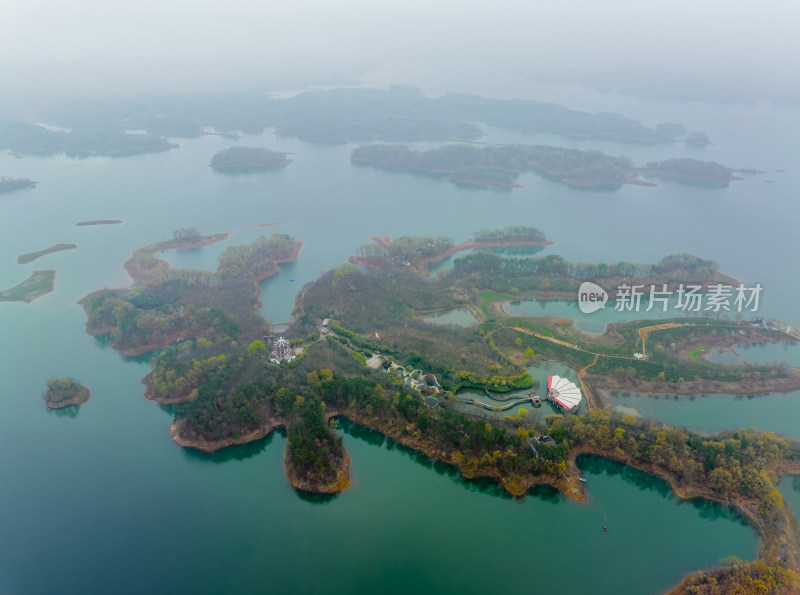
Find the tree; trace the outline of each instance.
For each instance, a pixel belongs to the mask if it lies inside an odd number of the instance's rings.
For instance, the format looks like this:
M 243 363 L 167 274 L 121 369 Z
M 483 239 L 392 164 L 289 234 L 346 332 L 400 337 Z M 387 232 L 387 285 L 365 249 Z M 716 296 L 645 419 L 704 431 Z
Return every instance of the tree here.
M 265 344 L 260 340 L 255 340 L 248 346 L 247 351 L 247 356 L 250 357 L 256 355 L 265 355 L 267 350 Z

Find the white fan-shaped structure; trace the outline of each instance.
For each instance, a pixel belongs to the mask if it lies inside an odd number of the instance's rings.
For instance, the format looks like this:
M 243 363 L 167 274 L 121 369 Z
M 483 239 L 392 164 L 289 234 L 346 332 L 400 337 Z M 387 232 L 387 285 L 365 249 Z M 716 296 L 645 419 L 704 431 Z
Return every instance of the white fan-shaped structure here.
M 571 412 L 577 410 L 580 405 L 582 397 L 581 391 L 576 384 L 560 376 L 550 376 L 548 382 L 548 390 L 547 397 L 552 401 L 564 412 Z

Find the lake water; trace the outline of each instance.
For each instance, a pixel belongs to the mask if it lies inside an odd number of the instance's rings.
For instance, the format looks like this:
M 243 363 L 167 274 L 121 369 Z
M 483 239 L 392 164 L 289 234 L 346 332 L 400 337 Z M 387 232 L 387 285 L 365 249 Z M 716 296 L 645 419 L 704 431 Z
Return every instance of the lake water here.
M 559 362 L 551 362 L 543 360 L 540 365 L 527 368 L 528 373 L 533 377 L 533 388 L 501 395 L 509 399 L 496 400 L 486 395 L 485 390 L 467 389 L 458 392 L 459 397 L 473 398 L 482 402 L 495 406 L 504 404 L 510 399 L 527 396 L 530 389 L 542 396 L 546 394 L 549 375 L 559 375 L 579 385 L 578 379 L 574 370 L 568 366 Z M 453 406 L 456 410 L 465 413 L 482 416 L 488 419 L 500 419 L 515 415 L 519 415 L 521 410 L 525 411 L 525 419 L 532 421 L 544 421 L 545 416 L 560 413 L 556 406 L 548 401 L 543 401 L 540 407 L 535 407 L 530 403 L 524 403 L 499 412 L 487 410 L 479 406 L 469 403 L 458 403 Z M 587 407 L 584 399 L 579 406 L 579 411 L 584 411 Z
M 428 315 L 422 317 L 423 320 L 432 324 L 449 325 L 466 328 L 477 325 L 477 320 L 468 308 L 456 308 L 451 310 L 436 313 Z
M 262 284 L 263 313 L 272 323 L 289 321 L 296 292 L 322 272 L 339 265 L 372 235 L 448 235 L 462 242 L 475 230 L 517 224 L 538 226 L 556 243 L 542 252 L 578 261 L 655 261 L 667 254 L 686 251 L 717 260 L 725 272 L 764 287 L 762 314 L 799 325 L 797 269 L 783 255 L 800 253 L 797 154 L 800 118 L 789 108 L 692 106 L 626 101 L 614 109 L 647 122 L 676 121 L 709 132 L 716 144 L 706 148 L 627 145 L 595 140 L 525 137 L 526 142 L 552 143 L 630 155 L 637 163 L 687 154 L 734 165 L 786 170 L 711 190 L 664 183 L 656 188 L 626 187 L 617 192 L 581 192 L 526 173 L 518 190 L 465 189 L 443 180 L 349 164 L 350 145 L 315 145 L 266 133 L 238 141 L 296 154 L 294 163 L 283 169 L 247 176 L 218 175 L 207 166 L 214 153 L 236 142 L 211 136 L 180 142 L 180 150 L 121 159 L 15 158 L 0 154 L 0 174 L 39 180 L 38 188 L 0 196 L 0 289 L 16 285 L 36 269 L 56 268 L 56 291 L 29 304 L 0 303 L 0 377 L 3 381 L 0 439 L 0 593 L 171 592 L 217 593 L 278 592 L 486 592 L 509 588 L 601 593 L 658 592 L 677 582 L 684 572 L 712 565 L 724 555 L 755 556 L 757 535 L 719 505 L 679 503 L 655 480 L 606 464 L 587 469 L 591 502 L 580 506 L 546 490 L 519 501 L 505 497 L 496 486 L 462 481 L 410 454 L 354 432 L 344 437 L 353 460 L 353 489 L 331 500 L 302 497 L 288 487 L 281 465 L 285 440 L 279 436 L 209 457 L 180 449 L 169 438 L 170 411 L 142 398 L 146 361 L 126 359 L 84 333 L 85 316 L 76 301 L 94 289 L 131 283 L 121 266 L 135 248 L 170 237 L 173 229 L 192 226 L 205 233 L 235 231 L 227 241 L 199 250 L 163 254 L 176 266 L 212 269 L 221 250 L 276 230 L 305 241 L 299 260 Z M 756 398 L 628 399 L 635 407 L 658 406 L 650 415 L 702 429 L 748 425 L 800 436 L 800 398 L 795 394 Z M 73 415 L 47 412 L 40 396 L 50 375 L 73 375 L 92 390 L 92 398 Z M 79 249 L 48 255 L 28 265 L 16 265 L 16 256 L 62 242 L 78 243 Z M 597 111 L 610 108 L 589 92 L 564 103 Z M 122 225 L 75 228 L 78 220 L 123 218 Z M 518 141 L 523 135 L 489 128 L 487 142 Z M 248 227 L 273 221 L 283 225 L 256 231 Z M 545 99 L 561 100 L 556 89 Z

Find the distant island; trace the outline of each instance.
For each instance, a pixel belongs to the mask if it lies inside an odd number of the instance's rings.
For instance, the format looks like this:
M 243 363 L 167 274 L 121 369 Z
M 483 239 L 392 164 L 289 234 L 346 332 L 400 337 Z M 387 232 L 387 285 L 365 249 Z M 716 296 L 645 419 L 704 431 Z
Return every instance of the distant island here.
M 111 100 L 107 98 L 91 100 L 67 109 L 62 105 L 42 105 L 37 110 L 37 117 L 71 128 L 72 132 L 53 132 L 28 123 L 13 124 L 24 128 L 10 136 L 15 142 L 4 142 L 0 124 L 0 146 L 25 154 L 31 144 L 26 139 L 40 135 L 75 135 L 74 140 L 94 134 L 136 137 L 123 132 L 130 129 L 145 130 L 156 137 L 199 137 L 210 127 L 221 136 L 233 136 L 239 133 L 258 134 L 271 127 L 280 136 L 292 136 L 317 143 L 449 141 L 477 140 L 484 135 L 483 125 L 514 130 L 527 134 L 549 133 L 574 138 L 594 138 L 628 143 L 665 144 L 680 142 L 700 146 L 711 143 L 706 134 L 689 131 L 679 123 L 664 122 L 651 127 L 619 114 L 584 112 L 541 101 L 490 99 L 474 95 L 454 93 L 433 97 L 412 86 L 393 86 L 388 89 L 365 89 L 343 88 L 304 92 L 290 98 L 270 98 L 258 93 L 227 93 L 221 101 L 219 96 L 200 96 L 144 97 L 132 102 L 130 98 Z
M 40 257 L 50 253 L 61 251 L 74 249 L 78 247 L 76 244 L 59 243 L 46 249 L 35 252 L 23 254 L 17 257 L 17 264 L 26 264 L 34 261 Z
M 104 219 L 100 220 L 94 220 L 79 222 L 74 225 L 78 226 L 87 226 L 106 225 L 121 224 L 123 220 L 113 219 Z
M 69 406 L 77 406 L 86 402 L 90 396 L 90 390 L 72 378 L 55 377 L 51 377 L 46 380 L 47 389 L 43 396 L 47 407 L 53 409 L 61 408 Z
M 211 161 L 210 166 L 216 170 L 237 171 L 254 171 L 284 166 L 292 162 L 284 153 L 258 147 L 231 147 L 215 154 Z
M 0 180 L 0 193 L 5 192 L 9 192 L 23 188 L 34 187 L 36 186 L 37 182 L 28 178 L 14 178 L 2 177 Z
M 528 100 L 508 100 L 490 99 L 468 94 L 451 93 L 435 98 L 426 96 L 420 89 L 408 86 L 394 86 L 387 90 L 369 89 L 338 89 L 304 92 L 292 98 L 272 102 L 269 120 L 279 135 L 292 135 L 314 142 L 351 142 L 377 140 L 393 142 L 409 142 L 423 140 L 475 140 L 484 134 L 474 122 L 521 131 L 527 134 L 546 132 L 570 137 L 595 138 L 646 143 L 670 143 L 680 141 L 701 144 L 709 138 L 702 133 L 691 133 L 678 123 L 662 123 L 652 128 L 619 114 L 582 112 L 554 104 Z
M 744 168 L 737 171 L 712 161 L 701 161 L 690 158 L 675 158 L 659 162 L 647 163 L 642 172 L 649 176 L 691 185 L 710 187 L 726 187 L 730 181 L 742 179 L 734 176 L 734 171 L 756 175 L 766 173 L 752 168 Z
M 37 270 L 32 272 L 28 278 L 18 285 L 14 287 L 0 292 L 0 302 L 7 301 L 22 301 L 27 303 L 31 302 L 41 296 L 53 291 L 56 270 Z
M 168 150 L 179 147 L 164 138 L 147 134 L 130 134 L 123 132 L 79 131 L 54 131 L 39 125 L 20 122 L 2 122 L 0 126 L 0 147 L 21 154 L 46 156 L 51 155 L 64 154 L 69 157 L 82 158 L 96 156 L 120 157 Z
M 571 149 L 545 145 L 490 145 L 452 144 L 424 151 L 411 150 L 407 145 L 371 144 L 356 148 L 351 155 L 351 162 L 410 170 L 443 177 L 454 182 L 491 186 L 518 187 L 515 183 L 517 176 L 527 171 L 535 171 L 546 178 L 576 187 L 618 188 L 625 184 L 656 186 L 651 182 L 643 181 L 637 176 L 644 175 L 692 184 L 723 186 L 736 179 L 732 170 L 717 163 L 692 159 L 675 159 L 649 163 L 643 168 L 636 167 L 628 157 L 610 156 L 598 151 Z

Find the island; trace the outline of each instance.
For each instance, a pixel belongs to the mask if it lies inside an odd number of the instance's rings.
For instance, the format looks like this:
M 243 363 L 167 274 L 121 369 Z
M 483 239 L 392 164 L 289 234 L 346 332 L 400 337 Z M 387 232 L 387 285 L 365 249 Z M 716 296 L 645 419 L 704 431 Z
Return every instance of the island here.
M 90 396 L 90 390 L 72 378 L 55 377 L 51 377 L 46 380 L 46 390 L 43 396 L 47 407 L 51 409 L 57 409 L 72 406 L 78 406 L 86 402 Z
M 0 123 L 0 147 L 21 154 L 46 156 L 51 155 L 64 154 L 69 157 L 80 158 L 95 156 L 121 157 L 169 150 L 179 146 L 161 137 L 144 134 L 128 134 L 124 132 L 110 132 L 90 130 L 70 131 L 56 131 L 39 125 L 22 122 L 7 121 Z
M 306 141 L 322 143 L 373 142 L 464 141 L 480 139 L 484 134 L 481 125 L 505 128 L 528 134 L 549 133 L 571 138 L 592 138 L 626 143 L 667 144 L 682 142 L 702 146 L 711 143 L 705 133 L 689 131 L 679 123 L 668 122 L 650 126 L 619 114 L 585 112 L 550 103 L 531 100 L 503 100 L 456 93 L 433 96 L 416 87 L 396 85 L 386 89 L 344 88 L 303 92 L 289 98 L 270 98 L 256 91 L 189 96 L 182 94 L 144 96 L 132 102 L 129 98 L 91 98 L 69 107 L 45 99 L 36 106 L 37 117 L 70 129 L 70 133 L 48 130 L 20 119 L 0 126 L 0 146 L 21 153 L 55 150 L 60 153 L 68 145 L 101 154 L 119 144 L 139 143 L 144 150 L 165 150 L 167 141 L 163 137 L 196 137 L 206 133 L 235 138 L 239 133 L 258 134 L 273 127 L 279 136 L 294 136 Z M 147 131 L 153 140 L 142 134 L 125 134 L 130 129 Z
M 682 183 L 721 186 L 727 186 L 730 181 L 737 180 L 732 170 L 716 163 L 690 159 L 678 159 L 649 163 L 643 168 L 636 167 L 629 158 L 610 156 L 598 151 L 572 149 L 543 145 L 487 145 L 453 144 L 424 151 L 411 150 L 407 145 L 373 144 L 359 147 L 351 153 L 352 163 L 374 165 L 418 172 L 441 177 L 457 183 L 487 186 L 520 187 L 514 181 L 521 174 L 531 170 L 548 179 L 575 187 L 589 187 L 614 190 L 624 185 L 655 186 L 654 183 L 639 179 L 639 175 L 658 177 Z
M 59 243 L 46 249 L 35 252 L 23 254 L 17 257 L 17 264 L 26 264 L 32 262 L 45 255 L 55 252 L 74 249 L 78 247 L 76 244 Z
M 273 168 L 287 165 L 292 161 L 283 153 L 259 147 L 245 147 L 237 146 L 220 151 L 215 154 L 211 161 L 210 167 L 216 170 L 247 172 Z
M 386 90 L 370 89 L 335 89 L 302 93 L 292 98 L 272 101 L 269 119 L 279 135 L 293 135 L 312 142 L 360 142 L 378 140 L 393 142 L 475 140 L 484 134 L 474 121 L 531 134 L 545 132 L 580 138 L 599 138 L 626 142 L 653 143 L 672 143 L 683 140 L 690 142 L 696 138 L 708 139 L 701 133 L 691 133 L 678 123 L 663 123 L 651 128 L 618 114 L 582 112 L 554 104 L 529 100 L 496 100 L 467 94 L 451 93 L 436 97 L 428 97 L 418 88 L 398 85 Z
M 109 225 L 117 224 L 121 224 L 123 220 L 113 219 L 103 219 L 97 220 L 84 221 L 74 224 L 79 227 L 84 226 Z
M 714 162 L 697 160 L 690 158 L 675 158 L 646 164 L 642 171 L 649 176 L 673 181 L 684 184 L 708 187 L 727 187 L 729 182 L 741 179 L 733 175 L 735 171 L 756 175 L 766 173 L 752 168 L 742 168 L 737 171 Z
M 5 192 L 11 192 L 17 190 L 36 186 L 37 182 L 28 178 L 11 178 L 3 176 L 5 177 L 0 177 L 0 193 Z
M 0 302 L 7 301 L 20 301 L 28 303 L 44 295 L 53 291 L 56 270 L 37 270 L 32 272 L 30 276 L 17 286 L 0 292 Z
M 505 314 L 501 304 L 512 299 L 574 299 L 581 282 L 590 278 L 604 287 L 616 287 L 635 278 L 636 284 L 675 287 L 676 278 L 709 291 L 716 285 L 737 283 L 713 262 L 687 254 L 670 255 L 655 263 L 572 263 L 556 255 L 508 258 L 475 249 L 475 245 L 508 242 L 537 245 L 547 240 L 543 232 L 527 225 L 479 232 L 469 241 L 457 245 L 447 238 L 381 238 L 358 252 L 370 263 L 369 272 L 347 262 L 303 288 L 295 303 L 295 320 L 285 335 L 276 333 L 257 313 L 257 291 L 253 281 L 274 268 L 277 260 L 296 256 L 297 240 L 278 234 L 226 250 L 215 273 L 167 270 L 130 289 L 99 291 L 83 299 L 89 332 L 105 329 L 114 333 L 113 347 L 122 351 L 162 348 L 151 360 L 151 372 L 144 378 L 145 396 L 159 403 L 177 405 L 170 431 L 177 445 L 209 452 L 263 438 L 280 426 L 288 433 L 284 468 L 291 484 L 300 491 L 334 494 L 348 487 L 350 460 L 335 429 L 340 419 L 359 424 L 457 469 L 466 478 L 490 477 L 517 498 L 536 485 L 551 485 L 575 501 L 587 498 L 578 465 L 582 457 L 604 457 L 662 477 L 682 499 L 703 498 L 731 504 L 763 537 L 758 561 L 713 571 L 715 581 L 735 580 L 764 566 L 786 584 L 793 584 L 800 553 L 796 519 L 776 488 L 779 475 L 800 472 L 800 464 L 789 441 L 770 432 L 734 429 L 710 437 L 613 411 L 604 400 L 602 387 L 623 386 L 642 392 L 674 391 L 687 384 L 695 391 L 753 394 L 800 389 L 800 373 L 786 366 L 724 366 L 695 357 L 698 343 L 710 347 L 736 342 L 798 341 L 779 324 L 698 316 L 611 324 L 603 335 L 585 335 L 557 317 L 526 318 Z M 558 406 L 526 370 L 544 360 L 562 362 L 575 370 L 585 404 L 568 409 Z M 424 320 L 426 313 L 468 308 L 477 320 L 475 328 L 436 326 Z M 466 244 L 473 251 L 456 259 L 451 270 L 431 277 L 423 264 Z M 491 416 L 522 402 L 547 409 L 547 414 Z M 713 574 L 696 574 L 686 580 L 699 585 Z

